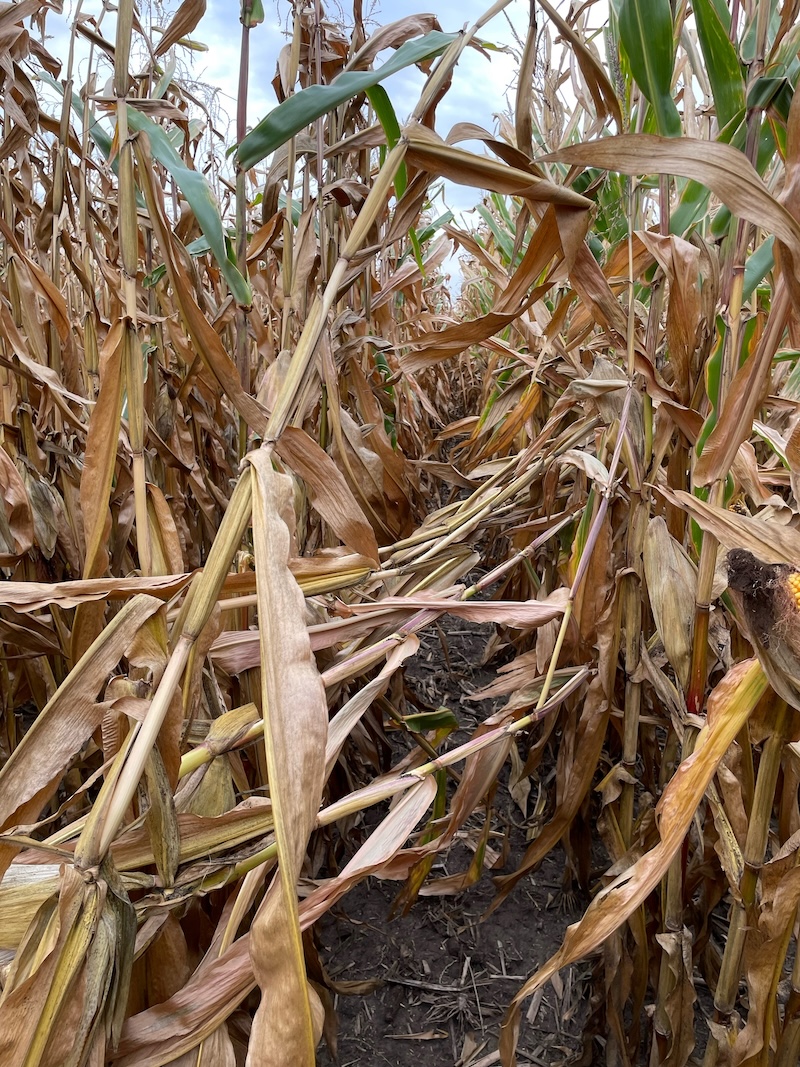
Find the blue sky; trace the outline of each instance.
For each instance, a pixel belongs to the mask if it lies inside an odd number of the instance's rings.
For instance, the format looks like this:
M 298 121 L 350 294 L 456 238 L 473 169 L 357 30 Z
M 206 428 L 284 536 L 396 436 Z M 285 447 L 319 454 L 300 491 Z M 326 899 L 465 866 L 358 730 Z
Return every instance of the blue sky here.
M 491 61 L 473 49 L 467 49 L 459 64 L 452 87 L 437 111 L 437 130 L 444 137 L 455 122 L 468 120 L 494 132 L 496 123 L 495 114 L 508 109 L 507 92 L 514 87 L 516 62 L 512 54 L 492 53 Z M 199 57 L 196 66 L 198 75 L 221 88 L 220 101 L 232 110 L 237 87 L 240 37 L 238 20 L 239 0 L 208 0 L 207 12 L 194 36 L 209 46 L 209 52 Z M 266 21 L 251 34 L 251 80 L 248 101 L 248 120 L 251 125 L 260 120 L 276 103 L 271 84 L 279 51 L 286 41 L 289 5 L 285 0 L 264 0 Z M 473 23 L 489 8 L 492 0 L 419 0 L 381 0 L 372 6 L 365 0 L 364 11 L 369 13 L 373 28 L 415 12 L 435 12 L 445 32 L 453 32 Z M 425 78 L 415 67 L 392 77 L 385 84 L 401 123 L 407 118 L 417 101 Z M 483 38 L 501 46 L 512 46 L 514 42 L 509 18 L 521 35 L 527 25 L 529 0 L 513 0 L 507 9 L 509 20 L 502 13 L 483 29 Z M 458 212 L 470 209 L 479 198 L 478 191 L 448 184 L 446 190 L 448 205 Z M 334 14 L 336 6 L 328 3 L 325 9 Z
M 473 122 L 491 125 L 493 111 L 503 109 L 505 89 L 513 78 L 514 64 L 511 57 L 495 54 L 490 62 L 470 49 L 460 62 L 458 75 L 441 113 L 442 119 L 462 117 L 468 109 Z M 209 52 L 198 58 L 197 69 L 226 92 L 231 100 L 235 94 L 239 49 L 238 0 L 208 0 L 207 13 L 194 35 L 209 46 Z M 266 22 L 251 32 L 252 74 L 247 118 L 254 123 L 276 104 L 270 85 L 278 53 L 286 40 L 289 5 L 285 0 L 264 0 Z M 445 32 L 452 32 L 474 22 L 490 5 L 490 0 L 419 0 L 381 0 L 372 6 L 370 22 L 376 26 L 415 12 L 435 12 Z M 389 84 L 399 91 L 395 104 L 400 119 L 404 118 L 403 93 L 407 94 L 409 112 L 415 101 L 422 77 L 415 70 L 411 76 L 399 75 Z M 484 37 L 498 44 L 507 44 L 513 39 L 506 17 L 500 15 L 484 30 Z M 511 0 L 508 11 L 515 25 L 522 27 L 527 24 L 528 0 Z M 329 3 L 326 10 L 334 14 L 336 6 Z M 364 5 L 365 11 L 370 8 L 368 0 Z
M 437 111 L 437 131 L 444 137 L 455 122 L 467 120 L 494 131 L 496 113 L 507 110 L 509 89 L 513 93 L 516 65 L 513 55 L 494 52 L 490 60 L 473 49 L 466 50 L 457 68 L 452 87 Z M 232 143 L 241 31 L 239 20 L 240 0 L 207 0 L 207 12 L 191 37 L 209 47 L 203 54 L 176 49 L 182 62 L 192 62 L 194 76 L 218 89 L 219 126 Z M 254 125 L 277 104 L 271 84 L 280 50 L 286 42 L 290 11 L 288 0 L 263 0 L 266 18 L 251 34 L 251 75 L 248 102 L 248 123 Z M 382 0 L 363 0 L 367 30 L 415 12 L 434 11 L 446 33 L 471 24 L 487 10 L 492 0 Z M 523 35 L 528 22 L 529 0 L 512 0 L 507 9 L 484 28 L 481 37 L 499 46 L 514 46 L 514 36 L 509 20 Z M 416 103 L 425 78 L 414 68 L 397 74 L 385 83 L 401 124 L 406 119 Z M 68 1 L 60 18 L 51 12 L 47 23 L 50 51 L 65 60 L 69 49 L 69 28 L 74 12 L 74 0 Z M 448 183 L 446 190 L 448 205 L 458 212 L 469 209 L 479 198 L 478 190 L 457 188 Z M 85 80 L 87 48 L 80 38 L 76 47 L 77 81 Z M 114 41 L 114 15 L 106 16 L 101 29 L 108 40 Z M 83 15 L 100 14 L 100 0 L 84 0 Z M 338 2 L 322 0 L 326 12 L 337 18 Z M 349 0 L 340 5 L 346 22 L 348 16 Z M 179 0 L 172 0 L 166 5 L 174 11 Z

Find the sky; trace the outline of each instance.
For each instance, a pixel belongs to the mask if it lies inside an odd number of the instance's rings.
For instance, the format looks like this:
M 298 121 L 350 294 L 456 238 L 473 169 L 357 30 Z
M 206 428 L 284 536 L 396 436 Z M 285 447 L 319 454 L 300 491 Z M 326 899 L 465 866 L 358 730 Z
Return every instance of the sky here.
M 494 132 L 496 128 L 496 113 L 507 110 L 515 82 L 516 58 L 509 52 L 492 52 L 491 59 L 469 48 L 461 57 L 451 88 L 437 110 L 437 131 L 444 137 L 455 122 L 468 120 Z M 233 143 L 241 32 L 239 20 L 240 0 L 207 0 L 206 14 L 190 37 L 207 45 L 207 52 L 193 53 L 177 48 L 182 61 L 192 63 L 193 76 L 216 88 L 218 125 Z M 288 40 L 291 6 L 288 0 L 263 0 L 266 21 L 251 31 L 251 72 L 248 99 L 248 124 L 253 126 L 277 104 L 271 84 L 280 50 Z M 371 0 L 364 0 L 363 9 L 368 32 L 378 26 L 417 12 L 435 12 L 444 32 L 453 32 L 473 23 L 490 7 L 492 0 Z M 512 0 L 506 13 L 500 14 L 482 30 L 481 36 L 494 44 L 519 52 L 511 25 L 523 36 L 528 20 L 529 0 Z M 384 83 L 401 123 L 410 115 L 424 83 L 424 75 L 414 67 L 395 75 Z M 52 13 L 48 17 L 49 50 L 57 57 L 65 60 L 69 49 L 69 26 L 74 15 L 75 0 L 67 0 L 61 18 Z M 446 204 L 458 215 L 469 210 L 480 198 L 479 191 L 446 183 L 445 191 Z M 85 80 L 88 49 L 79 38 L 76 50 L 76 80 Z M 322 0 L 327 15 L 347 21 L 351 4 Z M 113 15 L 106 15 L 101 28 L 105 38 L 114 41 Z M 84 0 L 82 14 L 100 14 L 100 0 Z M 169 7 L 174 11 L 178 0 L 171 0 Z M 480 151 L 479 144 L 465 145 Z
M 505 92 L 514 79 L 515 61 L 510 55 L 494 54 L 491 62 L 470 48 L 460 61 L 456 82 L 440 113 L 440 120 L 462 118 L 468 110 L 473 121 L 491 126 L 493 112 L 505 107 Z M 194 35 L 209 45 L 209 52 L 199 58 L 197 69 L 229 96 L 232 107 L 237 85 L 239 47 L 238 0 L 207 0 L 207 13 Z M 249 97 L 248 120 L 254 123 L 276 105 L 271 83 L 279 50 L 286 43 L 290 6 L 286 0 L 264 0 L 266 22 L 251 32 L 251 60 L 253 72 Z M 490 0 L 379 0 L 371 5 L 365 0 L 364 7 L 368 30 L 415 12 L 435 12 L 445 32 L 454 32 L 474 22 L 490 5 Z M 385 84 L 398 93 L 394 103 L 401 122 L 414 105 L 424 77 L 415 69 L 396 76 Z M 494 43 L 508 45 L 513 37 L 507 18 L 500 14 L 484 31 L 483 35 Z M 527 24 L 528 0 L 510 0 L 509 13 L 514 24 L 523 30 Z M 327 3 L 328 14 L 335 15 L 338 4 Z M 408 107 L 403 108 L 404 93 Z M 345 21 L 349 12 L 344 8 Z
M 496 128 L 495 114 L 508 109 L 508 92 L 514 90 L 517 62 L 512 52 L 491 52 L 491 61 L 474 49 L 467 49 L 459 62 L 453 85 L 437 110 L 437 131 L 444 137 L 456 122 L 467 120 L 494 132 Z M 198 75 L 221 88 L 220 101 L 233 111 L 238 81 L 239 44 L 238 0 L 208 0 L 207 12 L 195 35 L 209 45 L 209 52 L 200 57 L 197 65 Z M 272 84 L 278 54 L 287 40 L 290 6 L 287 0 L 264 0 L 266 22 L 251 32 L 251 79 L 248 100 L 248 123 L 253 126 L 276 105 Z M 454 32 L 475 22 L 491 6 L 491 0 L 380 0 L 372 4 L 363 0 L 367 31 L 415 12 L 435 12 L 444 32 Z M 527 27 L 529 0 L 511 0 L 507 15 L 500 14 L 482 30 L 482 38 L 518 53 L 512 25 L 521 36 Z M 394 75 L 384 83 L 401 124 L 410 116 L 424 83 L 424 75 L 414 67 Z M 469 211 L 480 197 L 479 191 L 446 183 L 445 190 L 446 204 L 458 214 Z M 339 5 L 328 3 L 324 9 L 333 16 Z M 464 144 L 480 152 L 481 146 Z

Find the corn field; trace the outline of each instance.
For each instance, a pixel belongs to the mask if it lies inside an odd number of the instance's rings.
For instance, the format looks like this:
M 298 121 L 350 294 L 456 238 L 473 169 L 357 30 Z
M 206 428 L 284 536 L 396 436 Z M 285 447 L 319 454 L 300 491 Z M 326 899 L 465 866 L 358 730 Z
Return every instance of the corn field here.
M 322 1035 L 336 1033 L 334 987 L 317 955 L 314 926 L 367 877 L 395 880 L 398 910 L 413 917 L 419 896 L 456 897 L 491 879 L 494 913 L 559 846 L 583 910 L 553 958 L 529 967 L 480 1063 L 527 1064 L 518 1044 L 527 1001 L 576 960 L 591 962 L 591 1001 L 580 1063 L 793 1067 L 800 1061 L 800 265 L 800 0 L 612 0 L 606 5 L 498 0 L 465 30 L 419 13 L 376 27 L 357 0 L 346 13 L 294 0 L 282 53 L 269 59 L 276 107 L 249 130 L 246 105 L 264 13 L 261 0 L 241 0 L 239 97 L 231 143 L 220 144 L 202 94 L 181 72 L 203 35 L 205 0 L 185 0 L 161 23 L 130 0 L 72 14 L 68 55 L 52 55 L 47 30 L 57 2 L 23 0 L 0 7 L 0 488 L 0 1063 L 9 1067 L 312 1067 Z M 460 708 L 412 702 L 403 674 L 447 617 L 489 625 L 492 714 L 475 726 Z M 524 9 L 517 82 L 493 132 L 465 120 L 444 129 L 438 115 L 469 48 L 492 63 L 494 34 L 508 11 Z M 537 785 L 541 803 L 520 862 L 504 867 L 494 800 L 509 780 Z M 473 189 L 478 211 L 470 227 L 435 205 L 442 178 Z M 384 82 L 415 67 L 425 75 L 419 99 L 400 105 Z M 441 879 L 436 864 L 469 838 L 472 862 Z M 464 277 L 459 297 L 446 278 L 456 260 Z

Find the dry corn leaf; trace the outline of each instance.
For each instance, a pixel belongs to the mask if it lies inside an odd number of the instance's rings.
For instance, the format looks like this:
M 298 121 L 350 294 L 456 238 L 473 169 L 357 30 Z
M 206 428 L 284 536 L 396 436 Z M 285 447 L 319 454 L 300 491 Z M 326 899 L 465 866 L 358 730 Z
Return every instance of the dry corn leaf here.
M 296 883 L 321 800 L 328 719 L 326 700 L 306 631 L 303 596 L 289 569 L 290 531 L 294 524 L 291 480 L 274 472 L 269 452 L 259 450 L 247 458 L 253 469 L 253 524 L 261 646 L 262 701 L 269 784 L 278 854 L 278 872 L 253 922 L 250 949 L 254 972 L 262 991 L 262 1002 L 255 1016 L 248 1049 L 248 1067 L 278 1067 L 290 1061 L 300 1067 L 313 1067 L 321 1025 L 306 974 L 299 922 Z
M 432 174 L 447 178 L 461 184 L 526 198 L 535 203 L 543 202 L 585 211 L 591 207 L 590 202 L 573 191 L 506 164 L 449 145 L 428 128 L 418 123 L 410 123 L 403 129 L 403 136 L 408 146 L 407 157 L 411 164 Z
M 749 1008 L 746 1024 L 739 1032 L 731 1050 L 731 1062 L 738 1067 L 756 1064 L 780 1034 L 773 1008 L 785 965 L 786 945 L 786 932 L 793 922 L 800 899 L 800 869 L 796 865 L 796 854 L 792 854 L 792 841 L 788 841 L 771 863 L 765 865 L 762 874 L 762 892 L 757 911 L 757 925 L 748 941 L 744 962 L 744 974 L 749 994 Z
M 663 1021 L 666 1025 L 662 1033 L 668 1050 L 662 1061 L 665 1067 L 685 1067 L 695 1046 L 694 1031 L 694 1004 L 697 999 L 693 982 L 692 933 L 686 926 L 679 931 L 656 934 L 656 940 L 664 951 L 670 975 L 669 983 L 670 989 L 664 1004 Z M 662 1023 L 660 1018 L 655 1025 Z
M 665 520 L 657 516 L 650 520 L 645 534 L 644 553 L 644 565 L 648 591 L 655 624 L 668 658 L 684 691 L 688 683 L 691 665 L 693 620 L 696 595 L 696 570 L 683 549 L 670 535 Z
M 616 171 L 629 175 L 654 174 L 680 175 L 705 185 L 736 214 L 774 233 L 792 249 L 793 253 L 800 254 L 800 224 L 772 195 L 746 156 L 735 148 L 720 141 L 702 141 L 686 137 L 664 137 L 648 134 L 625 134 L 567 147 L 544 157 L 544 161 L 556 161 Z
M 659 490 L 668 499 L 690 514 L 701 527 L 712 533 L 723 546 L 745 548 L 760 559 L 772 563 L 784 563 L 794 566 L 800 561 L 800 533 L 792 527 L 756 518 L 715 506 L 681 490 L 674 492 Z
M 442 31 L 439 21 L 435 14 L 412 14 L 378 27 L 347 64 L 347 69 L 356 70 L 367 69 L 381 51 L 388 48 L 396 49 L 408 40 L 435 31 Z
M 100 390 L 89 426 L 81 483 L 81 505 L 85 534 L 84 578 L 97 578 L 106 571 L 108 560 L 107 549 L 108 539 L 107 529 L 110 525 L 109 497 L 116 464 L 123 400 L 125 357 L 125 347 L 128 342 L 128 331 L 124 320 L 118 320 L 112 327 L 100 354 Z
M 97 701 L 97 696 L 108 675 L 130 648 L 136 634 L 163 606 L 160 600 L 141 594 L 126 604 L 107 626 L 64 681 L 0 771 L 0 827 L 6 828 L 16 822 L 28 822 L 37 816 L 46 801 L 54 792 L 69 761 L 101 722 L 106 705 Z
M 206 11 L 206 0 L 183 0 L 163 33 L 154 50 L 155 57 L 161 56 L 196 28 Z
M 28 495 L 23 480 L 5 449 L 0 448 L 0 490 L 3 496 L 3 524 L 9 535 L 2 539 L 7 542 L 7 559 L 3 565 L 8 565 L 15 561 L 16 557 L 23 555 L 32 547 L 34 539 L 34 520 Z M 0 536 L 4 528 L 0 525 Z
M 300 916 L 304 927 L 312 924 L 355 885 L 368 875 L 379 873 L 407 839 L 431 805 L 436 792 L 436 782 L 430 777 L 411 787 L 390 811 L 342 870 L 340 874 L 324 883 L 304 900 L 300 908 Z
M 181 813 L 176 816 L 180 843 L 180 863 L 182 864 L 234 848 L 254 839 L 263 837 L 273 829 L 272 807 L 268 800 L 254 797 L 242 801 L 234 808 L 215 817 Z M 125 831 L 113 844 L 111 850 L 115 865 L 120 871 L 135 870 L 155 862 L 149 834 L 145 827 Z
M 6 872 L 0 885 L 0 949 L 16 949 L 38 908 L 57 891 L 59 882 L 59 867 L 51 863 L 39 865 L 12 864 Z
M 327 740 L 325 778 L 328 779 L 345 742 L 360 719 L 376 700 L 386 689 L 393 675 L 402 665 L 405 660 L 416 653 L 419 648 L 419 639 L 413 634 L 389 652 L 385 664 L 378 674 L 347 701 L 330 720 Z
M 521 1002 L 542 986 L 563 967 L 591 952 L 626 921 L 658 884 L 683 841 L 692 819 L 718 764 L 767 689 L 767 680 L 757 661 L 750 660 L 736 665 L 717 686 L 709 699 L 707 722 L 698 738 L 694 753 L 683 762 L 662 795 L 657 811 L 660 837 L 659 843 L 597 895 L 581 920 L 568 928 L 562 947 L 515 995 L 501 1031 L 500 1047 L 503 1067 L 516 1067 L 516 1046 L 519 1027 Z
M 377 611 L 382 614 L 385 610 L 400 609 L 411 611 L 425 610 L 451 614 L 458 618 L 478 622 L 493 622 L 520 628 L 540 626 L 562 615 L 568 598 L 568 590 L 562 588 L 557 590 L 543 601 L 531 600 L 523 602 L 501 601 L 466 601 L 453 598 L 421 594 L 414 597 L 384 597 Z M 340 611 L 344 614 L 369 614 L 377 610 L 371 605 L 343 605 Z
M 289 468 L 303 480 L 309 493 L 312 506 L 316 509 L 346 546 L 370 560 L 377 566 L 379 562 L 378 547 L 373 530 L 343 476 L 328 454 L 303 431 L 295 427 L 286 427 L 276 446 L 276 451 Z
M 701 304 L 700 249 L 673 234 L 667 237 L 644 231 L 638 235 L 644 246 L 652 252 L 670 282 L 670 295 L 667 314 L 667 337 L 676 390 L 681 403 L 688 404 L 694 387 L 695 355 L 698 345 L 698 335 L 701 325 Z

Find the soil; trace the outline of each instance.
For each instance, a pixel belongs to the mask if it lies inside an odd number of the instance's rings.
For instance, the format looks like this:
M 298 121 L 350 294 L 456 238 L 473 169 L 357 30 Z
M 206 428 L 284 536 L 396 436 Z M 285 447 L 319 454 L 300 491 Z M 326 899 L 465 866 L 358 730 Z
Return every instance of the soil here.
M 565 891 L 563 854 L 553 852 L 533 874 L 522 880 L 496 911 L 484 916 L 495 895 L 491 875 L 516 871 L 526 845 L 525 818 L 501 778 L 494 804 L 492 847 L 506 846 L 505 862 L 467 891 L 455 897 L 419 897 L 407 916 L 390 919 L 390 910 L 402 884 L 370 878 L 347 895 L 317 927 L 321 960 L 333 982 L 375 982 L 372 992 L 333 997 L 339 1025 L 334 1048 L 319 1050 L 320 1065 L 392 1067 L 488 1067 L 499 1062 L 496 1037 L 508 1003 L 523 982 L 560 947 L 565 927 L 579 917 L 586 904 Z M 466 728 L 449 739 L 455 745 L 467 739 L 475 725 L 503 703 L 466 699 L 496 676 L 497 659 L 488 670 L 482 666 L 483 653 L 494 628 L 452 620 L 423 636 L 422 648 L 406 672 L 406 688 L 422 707 L 445 705 L 455 710 Z M 525 1003 L 518 1050 L 519 1066 L 555 1067 L 575 1059 L 581 1051 L 591 968 L 590 962 L 567 969 L 537 997 Z M 433 867 L 431 878 L 467 869 L 473 854 L 458 844 Z M 368 811 L 363 833 L 369 833 L 386 812 Z M 552 772 L 552 766 L 541 771 L 543 780 Z M 534 781 L 529 802 L 537 795 Z

